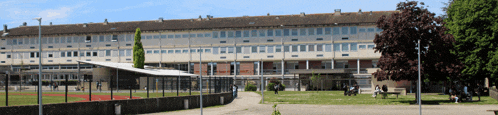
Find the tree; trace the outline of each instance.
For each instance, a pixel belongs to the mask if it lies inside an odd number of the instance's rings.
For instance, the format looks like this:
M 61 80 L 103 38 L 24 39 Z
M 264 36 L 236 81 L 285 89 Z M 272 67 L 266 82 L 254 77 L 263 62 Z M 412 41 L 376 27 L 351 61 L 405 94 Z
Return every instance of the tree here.
M 464 64 L 464 69 L 462 70 L 463 80 L 482 80 L 486 77 L 490 77 L 496 79 L 498 75 L 498 3 L 496 0 L 454 0 L 447 12 L 448 18 L 444 21 L 448 24 L 444 25 L 449 29 L 448 33 L 453 35 L 456 40 L 454 54 L 458 56 L 457 58 Z
M 133 54 L 133 67 L 138 68 L 139 68 L 143 69 L 144 67 L 145 55 L 143 47 L 141 40 L 141 33 L 140 28 L 137 28 L 136 31 L 134 39 Z
M 417 6 L 419 2 L 411 1 L 397 3 L 397 8 L 400 12 L 393 13 L 389 16 L 381 16 L 376 23 L 378 28 L 383 29 L 383 31 L 379 34 L 375 35 L 374 43 L 377 45 L 374 48 L 376 52 L 380 52 L 381 56 L 377 64 L 381 68 L 372 74 L 379 80 L 388 80 L 388 79 L 396 81 L 405 80 L 418 80 L 418 54 L 417 43 L 420 39 L 421 49 L 421 70 L 422 78 L 426 77 L 431 80 L 444 80 L 448 78 L 459 77 L 459 72 L 461 68 L 461 64 L 456 58 L 449 58 L 454 56 L 450 51 L 453 47 L 454 39 L 450 34 L 446 34 L 445 31 L 447 30 L 441 17 L 435 17 L 434 13 L 429 12 L 426 8 Z M 422 1 L 420 4 L 424 5 Z
M 313 84 L 311 85 L 317 87 L 319 87 L 314 85 L 318 85 L 320 83 L 321 79 L 321 75 L 320 74 L 322 73 L 317 74 L 319 75 L 314 74 L 314 71 L 312 71 L 311 78 L 310 78 Z M 318 88 L 316 91 L 318 92 Z M 313 88 L 312 86 L 311 88 Z

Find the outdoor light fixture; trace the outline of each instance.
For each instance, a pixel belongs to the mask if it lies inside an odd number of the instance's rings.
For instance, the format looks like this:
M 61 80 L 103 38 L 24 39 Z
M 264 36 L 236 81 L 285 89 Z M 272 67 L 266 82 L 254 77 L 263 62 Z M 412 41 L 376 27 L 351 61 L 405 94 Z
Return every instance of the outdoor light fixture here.
M 39 109 L 39 115 L 42 115 L 43 114 L 42 99 L 42 80 L 41 82 L 42 74 L 42 69 L 41 60 L 42 56 L 39 56 L 39 72 L 38 85 L 38 89 L 39 93 L 38 93 Z M 41 20 L 42 18 L 40 17 L 38 18 L 33 18 L 33 20 L 35 20 L 39 21 L 39 43 L 38 41 L 39 45 L 39 54 L 42 54 L 42 50 L 41 47 L 42 49 L 41 34 Z

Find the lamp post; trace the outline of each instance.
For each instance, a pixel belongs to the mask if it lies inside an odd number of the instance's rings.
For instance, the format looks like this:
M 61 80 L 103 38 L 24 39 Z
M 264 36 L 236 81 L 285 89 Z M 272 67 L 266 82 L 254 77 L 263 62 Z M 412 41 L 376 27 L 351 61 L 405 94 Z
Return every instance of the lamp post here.
M 42 76 L 42 66 L 41 61 L 42 55 L 41 57 L 42 48 L 41 50 L 42 45 L 41 38 L 41 19 L 43 18 L 39 17 L 41 18 L 33 18 L 33 20 L 35 20 L 39 21 L 39 54 L 38 52 L 39 60 L 39 70 L 38 87 L 38 91 L 39 91 L 38 93 L 39 115 L 42 115 L 43 111 L 42 102 L 42 88 L 41 84 L 42 84 L 41 80 Z
M 422 115 L 421 106 L 421 70 L 420 72 L 421 67 L 420 54 L 421 56 L 420 51 L 420 38 L 418 41 L 418 82 L 417 86 L 418 84 L 418 89 L 417 93 L 419 108 L 419 114 Z
M 200 75 L 200 109 L 201 113 L 199 114 L 203 115 L 203 102 L 202 89 L 203 91 L 202 86 L 202 52 L 201 50 L 203 49 L 200 49 L 199 55 L 200 63 L 199 61 Z

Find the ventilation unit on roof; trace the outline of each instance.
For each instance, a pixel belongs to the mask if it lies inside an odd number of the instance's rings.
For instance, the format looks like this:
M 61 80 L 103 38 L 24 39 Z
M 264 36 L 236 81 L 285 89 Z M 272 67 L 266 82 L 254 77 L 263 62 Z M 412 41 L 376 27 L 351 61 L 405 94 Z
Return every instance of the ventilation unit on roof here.
M 49 25 L 52 26 L 52 22 L 50 22 Z
M 25 22 L 23 22 L 23 26 L 27 26 L 27 23 Z
M 362 14 L 362 10 L 360 9 L 359 8 L 358 14 Z
M 108 24 L 108 22 L 106 18 L 103 24 L 106 25 Z
M 369 15 L 372 15 L 372 11 L 371 10 Z
M 278 16 L 274 19 L 279 19 L 279 16 Z
M 333 11 L 335 11 L 334 15 L 341 15 L 341 9 L 336 9 Z
M 304 17 L 305 16 L 305 12 L 301 12 L 300 15 L 300 17 Z
M 270 16 L 270 13 L 267 13 L 267 16 Z
M 200 14 L 197 20 L 200 21 L 202 20 L 202 18 Z
M 206 15 L 206 19 L 209 20 L 211 19 L 211 16 L 210 15 Z
M 163 22 L 163 17 L 159 17 L 158 21 L 161 22 Z
M 87 23 L 85 23 L 84 22 L 83 27 L 87 27 Z

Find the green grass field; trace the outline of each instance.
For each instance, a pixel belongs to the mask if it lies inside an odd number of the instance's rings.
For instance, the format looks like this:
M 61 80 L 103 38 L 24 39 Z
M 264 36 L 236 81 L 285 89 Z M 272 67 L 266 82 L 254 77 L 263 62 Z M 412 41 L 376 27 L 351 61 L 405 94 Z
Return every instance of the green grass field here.
M 9 106 L 20 105 L 33 105 L 37 104 L 37 96 L 35 95 L 17 95 L 20 94 L 36 94 L 36 92 L 9 92 Z M 42 102 L 45 104 L 54 103 L 64 103 L 65 101 L 65 97 L 63 96 L 43 96 Z M 135 93 L 132 93 L 132 97 L 133 96 L 144 98 L 147 98 L 147 93 L 143 92 L 139 92 Z M 5 99 L 6 97 L 4 92 L 3 92 L 1 93 L 0 94 L 0 106 L 5 106 Z M 149 96 L 150 98 L 159 97 L 163 97 L 162 92 L 157 93 L 153 93 L 149 92 Z M 113 95 L 120 96 L 129 96 L 130 94 L 129 92 L 121 91 L 118 93 L 114 92 Z M 68 102 L 70 102 L 84 100 L 83 98 L 73 97 L 68 97 Z M 82 93 L 84 92 L 68 92 L 68 94 L 86 95 L 90 95 L 89 94 L 88 92 Z M 165 92 L 165 97 L 169 97 L 176 96 L 176 92 L 173 93 L 169 92 Z M 66 94 L 63 92 L 43 92 L 43 94 Z M 110 95 L 110 93 L 106 93 L 92 92 L 92 95 Z M 180 93 L 179 92 L 180 96 L 185 96 L 189 95 L 188 91 L 187 93 Z M 192 92 L 192 95 L 199 95 L 199 92 Z
M 265 98 L 265 103 L 272 103 L 295 104 L 313 104 L 336 105 L 407 105 L 416 103 L 414 95 L 405 95 L 407 96 L 399 95 L 399 99 L 396 99 L 396 95 L 388 95 L 388 99 L 381 99 L 381 95 L 377 95 L 377 100 L 370 94 L 359 94 L 356 96 L 344 96 L 342 91 L 318 91 L 320 92 L 312 91 L 280 91 L 279 95 L 275 95 L 273 91 L 265 91 L 264 100 Z M 474 105 L 493 104 L 498 104 L 498 101 L 488 96 L 481 96 L 481 101 L 475 102 L 466 102 L 454 103 L 453 101 L 449 101 L 448 95 L 422 95 L 422 104 L 432 104 L 436 105 L 441 104 L 462 104 L 466 105 L 470 104 Z M 472 100 L 478 100 L 478 96 L 474 96 Z M 260 92 L 254 92 L 260 94 Z

